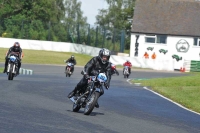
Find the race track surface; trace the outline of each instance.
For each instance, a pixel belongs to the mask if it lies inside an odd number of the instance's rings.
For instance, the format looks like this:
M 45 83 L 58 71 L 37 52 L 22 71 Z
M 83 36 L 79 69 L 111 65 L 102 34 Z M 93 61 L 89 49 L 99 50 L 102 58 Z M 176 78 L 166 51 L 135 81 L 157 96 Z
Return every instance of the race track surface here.
M 75 67 L 75 72 L 70 78 L 64 76 L 64 66 L 38 65 L 22 64 L 23 68 L 31 69 L 34 71 L 33 75 L 20 75 L 12 81 L 7 81 L 7 74 L 0 74 L 0 79 L 1 83 L 0 88 L 0 133 L 69 133 L 67 132 L 76 133 L 200 133 L 200 115 L 191 112 L 183 109 L 176 105 L 151 92 L 146 90 L 141 86 L 137 86 L 130 84 L 123 78 L 122 71 L 119 69 L 120 75 L 118 76 L 113 76 L 109 90 L 105 90 L 104 95 L 100 97 L 99 102 L 100 108 L 95 108 L 90 116 L 85 116 L 82 109 L 77 113 L 72 112 L 72 102 L 67 97 L 68 93 L 72 90 L 82 77 L 80 73 L 82 69 L 81 67 Z M 149 71 L 145 72 L 141 71 L 133 71 L 130 78 L 149 78 L 181 76 L 185 76 L 181 73 L 176 72 L 172 73 Z

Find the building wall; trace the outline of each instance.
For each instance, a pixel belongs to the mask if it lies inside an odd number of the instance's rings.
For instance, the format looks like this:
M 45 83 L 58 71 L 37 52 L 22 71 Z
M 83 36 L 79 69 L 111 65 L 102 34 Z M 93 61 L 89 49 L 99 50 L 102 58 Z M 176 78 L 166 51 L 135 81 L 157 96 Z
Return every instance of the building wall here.
M 176 36 L 168 36 L 167 38 L 167 42 L 166 44 L 148 43 L 145 42 L 145 36 L 144 34 L 140 34 L 137 42 L 139 43 L 138 50 L 138 58 L 143 58 L 144 53 L 147 52 L 151 59 L 151 55 L 155 52 L 157 57 L 156 59 L 170 60 L 175 60 L 174 69 L 179 69 L 183 64 L 184 60 L 200 60 L 200 47 L 192 45 L 194 44 L 194 38 L 190 37 Z M 136 35 L 134 34 L 132 34 L 131 38 L 130 57 L 135 57 L 135 51 Z M 177 55 L 180 57 L 182 57 L 182 60 L 177 61 L 177 60 L 172 58 L 173 55 Z M 167 50 L 168 52 L 164 54 L 164 53 L 158 51 L 162 49 Z M 176 50 L 178 49 L 182 46 L 183 46 L 187 49 L 180 49 L 180 51 Z M 150 47 L 154 48 L 153 49 L 152 51 L 146 49 Z M 187 50 L 188 48 L 188 52 Z

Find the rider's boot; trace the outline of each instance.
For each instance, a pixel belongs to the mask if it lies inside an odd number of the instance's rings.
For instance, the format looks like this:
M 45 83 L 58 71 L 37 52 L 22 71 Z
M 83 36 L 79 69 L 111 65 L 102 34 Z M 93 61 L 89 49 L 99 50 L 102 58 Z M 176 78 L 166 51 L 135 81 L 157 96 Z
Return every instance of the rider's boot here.
M 7 71 L 7 65 L 8 67 L 7 63 L 7 61 L 5 64 L 3 73 L 6 73 Z
M 6 73 L 7 70 L 5 66 L 3 73 Z

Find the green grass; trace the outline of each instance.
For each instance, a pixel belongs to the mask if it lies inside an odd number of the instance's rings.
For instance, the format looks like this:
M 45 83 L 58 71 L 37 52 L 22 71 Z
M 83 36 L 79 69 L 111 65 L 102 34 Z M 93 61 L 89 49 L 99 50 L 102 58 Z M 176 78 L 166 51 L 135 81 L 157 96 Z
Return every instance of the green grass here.
M 0 67 L 0 73 L 3 73 L 4 68 Z
M 56 52 L 48 51 L 30 50 L 23 50 L 24 56 L 23 60 L 22 58 L 22 63 L 40 64 L 52 64 L 65 65 L 64 60 L 66 60 L 72 56 L 70 55 L 74 55 L 78 66 L 84 66 L 92 57 L 92 56 L 75 53 L 67 52 Z M 5 56 L 0 56 L 0 62 L 5 62 Z M 0 48 L 0 53 L 6 53 L 7 49 Z
M 141 83 L 142 86 L 149 86 L 152 90 L 161 94 L 184 106 L 192 110 L 200 113 L 200 103 L 199 105 L 200 97 L 200 83 L 199 81 L 200 77 L 200 73 L 191 73 L 191 75 L 189 76 L 178 77 L 166 78 L 162 78 L 152 79 L 137 81 L 132 80 L 133 84 L 135 82 L 139 83 L 137 82 Z

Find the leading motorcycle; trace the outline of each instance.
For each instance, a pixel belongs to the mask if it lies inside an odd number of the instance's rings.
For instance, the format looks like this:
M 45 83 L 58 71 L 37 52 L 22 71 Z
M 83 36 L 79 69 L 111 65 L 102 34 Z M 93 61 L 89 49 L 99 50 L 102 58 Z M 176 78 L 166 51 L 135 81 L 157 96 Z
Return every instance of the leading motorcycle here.
M 16 54 L 12 54 L 12 52 L 8 58 L 9 58 L 7 69 L 8 80 L 13 80 L 13 78 L 17 76 L 18 66 L 18 57 L 17 59 Z
M 105 73 L 100 73 L 96 75 L 98 76 L 90 76 L 89 80 L 88 78 L 88 82 L 87 86 L 86 86 L 80 90 L 79 89 L 76 93 L 75 91 L 75 96 L 69 99 L 73 102 L 73 112 L 77 112 L 81 109 L 79 108 L 84 108 L 84 115 L 89 115 L 93 110 L 101 94 L 103 94 L 104 90 L 103 89 L 104 84 L 107 80 L 107 77 Z M 80 73 L 83 75 L 83 72 Z

